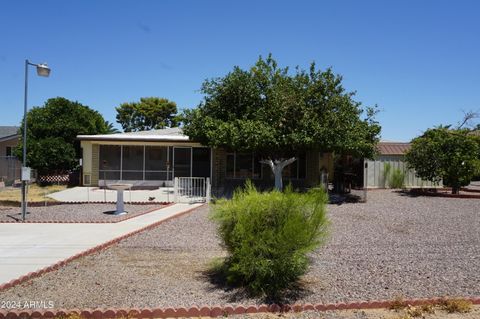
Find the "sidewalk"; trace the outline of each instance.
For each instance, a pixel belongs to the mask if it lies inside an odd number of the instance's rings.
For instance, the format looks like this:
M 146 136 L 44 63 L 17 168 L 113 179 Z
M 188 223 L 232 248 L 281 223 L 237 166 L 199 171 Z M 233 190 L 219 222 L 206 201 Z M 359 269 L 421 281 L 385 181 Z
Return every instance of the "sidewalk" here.
M 0 285 L 27 274 L 51 265 L 94 247 L 157 222 L 182 213 L 190 209 L 201 206 L 201 204 L 176 204 L 144 215 L 113 224 L 44 224 L 40 223 L 32 224 L 10 223 L 0 224 Z
M 101 202 L 105 201 L 115 202 L 117 194 L 115 190 L 106 189 L 106 190 L 95 187 L 73 187 L 75 188 L 70 188 L 47 195 L 49 197 L 62 202 Z M 149 202 L 151 198 L 156 202 L 173 202 L 174 198 L 173 187 L 162 187 L 154 190 L 126 190 L 124 193 L 124 198 L 125 202 Z

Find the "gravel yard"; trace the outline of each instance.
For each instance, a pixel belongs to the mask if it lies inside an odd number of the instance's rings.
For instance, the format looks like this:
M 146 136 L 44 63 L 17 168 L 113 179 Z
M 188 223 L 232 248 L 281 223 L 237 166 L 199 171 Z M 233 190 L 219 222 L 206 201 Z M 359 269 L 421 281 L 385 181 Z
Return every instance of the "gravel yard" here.
M 324 303 L 380 299 L 391 299 L 395 297 L 416 298 L 438 296 L 480 296 L 480 200 L 424 197 L 411 197 L 391 191 L 373 191 L 368 193 L 368 202 L 327 206 L 332 224 L 330 240 L 327 245 L 312 254 L 313 265 L 303 280 L 304 292 L 295 302 Z M 260 303 L 264 301 L 247 299 L 241 291 L 222 288 L 209 281 L 204 272 L 213 259 L 225 255 L 215 235 L 215 227 L 207 218 L 209 208 L 203 207 L 191 213 L 164 223 L 152 230 L 135 235 L 104 251 L 74 261 L 56 271 L 4 291 L 0 292 L 0 300 L 53 300 L 56 308 L 110 307 L 152 307 Z
M 405 315 L 405 311 L 396 311 L 385 309 L 372 309 L 370 310 L 355 310 L 333 311 L 322 312 L 312 311 L 307 311 L 300 313 L 285 313 L 280 316 L 273 313 L 266 313 L 246 315 L 241 315 L 229 316 L 229 318 L 238 319 L 275 319 L 282 318 L 289 319 L 293 318 L 298 319 L 315 319 L 319 318 L 324 319 L 383 319 L 387 318 L 392 319 L 400 319 L 413 318 Z M 480 307 L 475 306 L 470 313 L 448 313 L 442 310 L 436 310 L 434 314 L 423 314 L 426 316 L 419 318 L 426 319 L 478 319 L 480 316 Z
M 139 215 L 157 208 L 161 208 L 165 206 L 160 204 L 146 205 L 135 205 L 125 204 L 125 209 L 129 214 L 116 216 L 111 214 L 104 213 L 115 211 L 115 204 L 62 204 L 60 205 L 34 207 L 28 207 L 28 214 L 25 220 L 35 222 L 83 222 L 87 223 L 92 222 L 118 222 Z M 21 207 L 16 207 L 0 206 L 0 222 L 12 222 L 21 221 Z

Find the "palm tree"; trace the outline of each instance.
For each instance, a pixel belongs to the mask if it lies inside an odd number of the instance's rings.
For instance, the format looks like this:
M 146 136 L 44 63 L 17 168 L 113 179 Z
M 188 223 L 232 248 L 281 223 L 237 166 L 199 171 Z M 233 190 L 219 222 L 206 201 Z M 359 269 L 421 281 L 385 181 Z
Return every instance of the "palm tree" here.
M 106 126 L 107 130 L 106 129 L 106 134 L 113 134 L 120 133 L 120 131 L 112 125 L 114 124 L 108 121 L 105 121 Z

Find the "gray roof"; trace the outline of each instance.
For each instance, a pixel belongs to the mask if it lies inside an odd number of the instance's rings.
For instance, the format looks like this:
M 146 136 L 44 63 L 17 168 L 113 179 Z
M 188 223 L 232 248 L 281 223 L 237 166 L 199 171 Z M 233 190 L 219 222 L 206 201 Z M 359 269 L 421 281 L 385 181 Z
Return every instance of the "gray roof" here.
M 77 138 L 81 140 L 86 140 L 121 141 L 169 141 L 184 142 L 189 141 L 189 137 L 183 134 L 182 128 L 174 127 L 176 128 L 169 128 L 153 130 L 145 131 L 134 132 L 118 133 L 114 134 L 92 135 L 78 135 Z
M 15 126 L 0 126 L 0 139 L 2 139 L 8 137 L 12 137 L 17 135 L 19 127 Z

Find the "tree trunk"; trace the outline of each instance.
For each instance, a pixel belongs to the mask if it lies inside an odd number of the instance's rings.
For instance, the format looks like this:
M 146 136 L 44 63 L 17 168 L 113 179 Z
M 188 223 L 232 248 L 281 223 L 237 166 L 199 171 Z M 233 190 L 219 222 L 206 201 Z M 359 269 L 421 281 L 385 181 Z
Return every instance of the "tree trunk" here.
M 452 194 L 459 194 L 460 188 L 459 186 L 452 186 Z
M 268 165 L 271 169 L 275 179 L 275 189 L 281 191 L 283 188 L 282 172 L 285 167 L 293 162 L 297 159 L 294 157 L 291 158 L 286 160 L 282 159 L 278 160 L 264 160 L 260 161 L 260 163 Z

